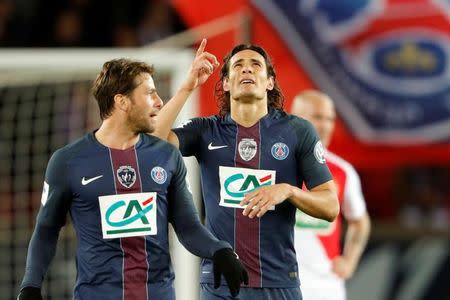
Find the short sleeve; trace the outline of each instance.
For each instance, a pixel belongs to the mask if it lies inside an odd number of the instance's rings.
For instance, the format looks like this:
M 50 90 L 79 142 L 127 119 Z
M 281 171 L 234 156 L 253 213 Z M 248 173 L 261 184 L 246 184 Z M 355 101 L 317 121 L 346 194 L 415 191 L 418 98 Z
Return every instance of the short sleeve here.
M 206 118 L 194 118 L 185 122 L 178 127 L 173 129 L 173 132 L 177 135 L 179 142 L 179 149 L 183 156 L 193 156 L 199 153 L 199 149 L 200 141 L 203 130 L 206 128 L 207 122 Z
M 344 193 L 344 199 L 342 211 L 345 218 L 349 220 L 360 219 L 366 212 L 366 206 L 362 192 L 360 180 L 358 175 L 354 168 L 349 164 L 345 168 L 346 174 L 347 176 Z
M 296 155 L 300 163 L 301 173 L 302 177 L 307 188 L 311 189 L 332 179 L 332 177 L 325 160 L 325 150 L 313 126 L 307 121 L 303 119 L 300 119 L 300 124 L 297 132 L 298 146 Z

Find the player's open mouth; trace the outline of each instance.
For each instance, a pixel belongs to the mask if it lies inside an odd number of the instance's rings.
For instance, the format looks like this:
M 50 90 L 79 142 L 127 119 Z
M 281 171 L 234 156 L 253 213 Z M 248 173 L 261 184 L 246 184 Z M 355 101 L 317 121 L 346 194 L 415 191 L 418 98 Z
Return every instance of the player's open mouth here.
M 240 81 L 240 84 L 255 84 L 255 82 L 253 80 L 249 79 L 244 79 Z

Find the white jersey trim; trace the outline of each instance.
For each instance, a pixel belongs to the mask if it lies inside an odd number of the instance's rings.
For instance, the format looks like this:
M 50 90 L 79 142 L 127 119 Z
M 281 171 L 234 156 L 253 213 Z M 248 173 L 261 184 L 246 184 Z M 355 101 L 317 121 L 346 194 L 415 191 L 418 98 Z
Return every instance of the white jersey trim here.
M 359 176 L 353 166 L 348 162 L 342 158 L 331 152 L 327 150 L 326 155 L 326 159 L 330 162 L 337 165 L 343 169 L 346 175 L 346 181 L 344 189 L 342 206 L 341 208 L 343 216 L 348 220 L 354 220 L 362 218 L 366 213 L 366 206 L 364 198 L 361 187 L 361 184 Z

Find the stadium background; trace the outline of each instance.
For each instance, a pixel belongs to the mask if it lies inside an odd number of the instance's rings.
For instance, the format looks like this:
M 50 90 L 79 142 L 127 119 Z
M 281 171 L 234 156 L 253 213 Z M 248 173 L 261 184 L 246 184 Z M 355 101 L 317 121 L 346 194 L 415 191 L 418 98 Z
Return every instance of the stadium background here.
M 158 66 L 158 61 L 174 61 L 162 66 L 157 75 L 157 87 L 164 99 L 169 99 L 186 70 L 186 58 L 202 37 L 208 37 L 208 50 L 220 58 L 237 42 L 253 42 L 262 46 L 272 55 L 288 109 L 292 98 L 300 90 L 313 87 L 322 88 L 321 81 L 297 56 L 297 50 L 289 42 L 296 39 L 279 30 L 281 19 L 273 19 L 264 7 L 272 1 L 257 1 L 233 0 L 222 2 L 176 0 L 172 1 L 138 1 L 127 4 L 117 1 L 89 1 L 85 0 L 49 1 L 1 0 L 0 5 L 0 133 L 0 177 L 0 299 L 14 299 L 23 273 L 26 250 L 39 202 L 45 165 L 52 151 L 98 125 L 97 109 L 89 94 L 90 84 L 105 56 L 138 56 Z M 348 282 L 350 299 L 449 299 L 450 261 L 449 217 L 450 203 L 449 179 L 450 165 L 450 104 L 448 80 L 442 87 L 445 105 L 439 109 L 444 134 L 431 140 L 427 136 L 411 141 L 399 138 L 397 143 L 377 136 L 370 140 L 365 139 L 345 113 L 347 107 L 337 106 L 339 117 L 331 149 L 351 162 L 360 174 L 369 211 L 374 223 L 368 249 L 354 278 Z M 440 37 L 436 48 L 446 50 L 424 53 L 436 53 L 433 64 L 425 69 L 411 69 L 411 64 L 403 64 L 403 77 L 419 75 L 421 80 L 437 80 L 437 69 L 447 74 L 450 55 L 446 52 L 450 30 L 450 8 L 446 1 L 403 0 L 335 2 L 334 1 L 297 1 L 318 7 L 344 24 L 353 17 L 374 18 L 370 23 L 361 23 L 369 30 L 401 24 L 403 28 L 431 27 Z M 74 254 L 75 242 L 72 229 L 68 225 L 60 239 L 58 252 L 44 286 L 49 299 L 69 299 L 74 279 Z M 216 73 L 199 91 L 193 105 L 184 116 L 215 114 L 217 109 L 212 92 L 217 78 Z M 196 280 L 183 280 L 183 284 L 177 284 L 179 299 L 195 299 L 197 288 Z M 195 261 L 175 250 L 180 265 L 176 266 L 178 279 L 183 278 L 182 271 L 195 272 Z M 352 28 L 347 34 L 347 39 L 368 37 L 367 32 L 356 34 Z M 419 132 L 417 126 L 404 126 L 402 133 Z M 157 49 L 175 48 L 180 50 L 167 51 L 164 58 L 160 58 Z M 407 52 L 399 52 L 404 61 L 409 62 Z M 345 47 L 335 42 L 332 46 L 339 50 Z M 56 47 L 49 52 L 36 47 Z M 412 61 L 421 60 L 421 54 L 416 53 Z M 401 21 L 391 22 L 397 14 Z M 427 106 L 437 105 L 428 99 Z M 182 264 L 189 259 L 188 268 Z M 349 87 L 337 86 L 343 90 Z

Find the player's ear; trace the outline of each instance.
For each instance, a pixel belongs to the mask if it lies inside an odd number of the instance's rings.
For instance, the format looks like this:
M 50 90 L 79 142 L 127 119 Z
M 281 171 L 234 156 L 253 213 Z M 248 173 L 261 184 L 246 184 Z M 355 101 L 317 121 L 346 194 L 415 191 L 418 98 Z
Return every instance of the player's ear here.
M 269 76 L 268 81 L 267 90 L 273 90 L 274 86 L 274 80 L 273 76 Z
M 116 94 L 114 97 L 114 106 L 118 109 L 125 112 L 128 110 L 129 102 L 126 95 L 121 94 Z
M 228 77 L 224 77 L 223 82 L 223 89 L 225 92 L 229 92 L 230 90 L 230 85 Z

